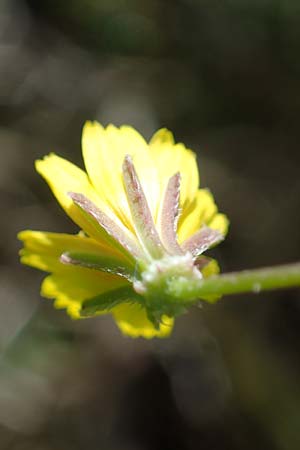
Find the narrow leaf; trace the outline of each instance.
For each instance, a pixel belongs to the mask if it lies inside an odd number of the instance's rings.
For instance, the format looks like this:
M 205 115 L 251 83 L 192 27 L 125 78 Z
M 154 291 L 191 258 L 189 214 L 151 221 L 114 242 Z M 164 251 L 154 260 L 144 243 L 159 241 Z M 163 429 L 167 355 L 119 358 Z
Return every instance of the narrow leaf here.
M 166 189 L 160 214 L 160 226 L 162 242 L 169 253 L 173 255 L 179 255 L 184 253 L 177 242 L 177 237 L 176 233 L 177 229 L 177 225 L 179 214 L 180 181 L 180 173 L 176 173 L 175 175 L 171 177 L 169 181 Z
M 110 310 L 114 307 L 122 303 L 127 302 L 131 302 L 133 303 L 142 301 L 144 299 L 136 293 L 131 286 L 125 286 L 120 288 L 106 292 L 97 296 L 91 298 L 84 301 L 81 311 L 81 315 L 85 317 L 92 316 L 96 313 L 101 311 Z
M 110 273 L 118 275 L 123 277 L 131 281 L 133 277 L 133 272 L 132 268 L 128 265 L 124 265 L 124 262 L 112 257 L 95 253 L 89 253 L 75 252 L 69 251 L 71 252 L 66 252 L 61 255 L 60 260 L 63 263 L 69 265 L 74 265 Z
M 223 235 L 218 231 L 205 226 L 188 239 L 182 243 L 181 247 L 184 252 L 189 252 L 195 257 L 203 253 L 213 245 L 218 243 L 224 239 Z
M 123 169 L 123 178 L 128 202 L 131 212 L 136 232 L 139 238 L 141 243 L 148 252 L 152 258 L 159 258 L 163 256 L 164 252 L 163 246 L 161 242 L 154 223 L 149 206 L 142 187 L 140 181 L 136 172 L 130 156 L 128 155 L 124 158 Z
M 82 194 L 78 193 L 69 192 L 69 195 L 77 206 L 81 208 L 87 215 L 91 217 L 104 229 L 107 234 L 111 239 L 112 244 L 116 246 L 124 252 L 124 249 L 132 256 L 137 259 L 143 259 L 143 254 L 141 250 L 138 246 L 134 239 L 129 236 L 124 230 L 102 211 L 92 202 Z

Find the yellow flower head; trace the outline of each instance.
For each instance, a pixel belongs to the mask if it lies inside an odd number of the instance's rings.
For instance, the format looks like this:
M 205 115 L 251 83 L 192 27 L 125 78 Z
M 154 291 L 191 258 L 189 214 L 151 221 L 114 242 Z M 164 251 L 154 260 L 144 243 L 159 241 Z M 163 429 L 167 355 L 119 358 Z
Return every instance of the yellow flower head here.
M 58 308 L 65 308 L 72 318 L 89 317 L 105 313 L 111 313 L 122 332 L 134 337 L 141 336 L 148 338 L 156 336 L 163 337 L 170 334 L 175 316 L 186 310 L 187 304 L 184 299 L 174 295 L 173 281 L 201 279 L 217 272 L 217 262 L 201 255 L 207 249 L 221 241 L 227 232 L 228 224 L 226 216 L 217 212 L 217 208 L 209 191 L 199 188 L 199 176 L 194 153 L 182 144 L 175 143 L 172 133 L 165 129 L 158 130 L 148 144 L 139 133 L 129 126 L 116 127 L 110 124 L 106 129 L 96 122 L 87 122 L 83 128 L 82 147 L 86 172 L 59 156 L 51 154 L 36 162 L 36 169 L 45 179 L 62 207 L 82 231 L 75 235 L 24 230 L 17 236 L 25 243 L 21 253 L 21 262 L 50 273 L 42 283 L 41 296 L 55 299 L 54 305 Z

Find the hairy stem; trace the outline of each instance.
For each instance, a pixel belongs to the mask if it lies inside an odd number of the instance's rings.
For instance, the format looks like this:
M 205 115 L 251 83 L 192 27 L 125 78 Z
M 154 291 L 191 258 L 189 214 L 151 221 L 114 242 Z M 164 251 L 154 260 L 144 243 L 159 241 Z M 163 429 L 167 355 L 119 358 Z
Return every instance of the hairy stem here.
M 264 290 L 270 290 L 282 288 L 300 287 L 300 263 L 249 270 L 224 274 L 201 280 L 197 280 L 173 279 L 169 286 L 170 294 L 176 298 L 180 298 L 190 302 L 209 296 L 227 295 L 251 292 L 257 293 Z

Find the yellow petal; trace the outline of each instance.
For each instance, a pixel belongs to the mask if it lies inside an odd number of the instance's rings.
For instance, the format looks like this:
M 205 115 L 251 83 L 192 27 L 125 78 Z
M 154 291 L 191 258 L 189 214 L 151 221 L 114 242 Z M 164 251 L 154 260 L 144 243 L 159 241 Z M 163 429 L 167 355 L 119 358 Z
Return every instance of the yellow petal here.
M 127 200 L 123 184 L 122 171 L 122 165 L 126 154 L 131 156 L 149 204 L 151 212 L 155 217 L 159 194 L 159 188 L 157 180 L 157 173 L 150 155 L 148 147 L 145 141 L 140 134 L 131 127 L 127 126 L 123 126 L 119 129 L 110 124 L 105 130 L 98 122 L 87 122 L 84 127 L 82 138 L 82 146 L 83 156 L 87 172 L 94 187 L 102 198 L 104 198 L 110 207 L 128 228 L 133 229 L 130 211 Z
M 50 272 L 60 271 L 61 272 L 67 272 L 73 269 L 71 267 L 62 263 L 58 260 L 63 252 L 89 252 L 101 254 L 109 254 L 118 258 L 122 261 L 123 259 L 123 255 L 112 248 L 101 245 L 93 239 L 84 236 L 80 234 L 76 235 L 72 235 L 60 233 L 52 233 L 27 230 L 19 233 L 17 238 L 24 242 L 24 248 L 20 250 L 21 262 L 23 263 L 42 270 Z
M 187 207 L 188 204 L 193 201 L 199 186 L 199 176 L 195 153 L 188 149 L 181 143 L 175 144 L 172 133 L 166 129 L 161 129 L 154 134 L 149 143 L 151 153 L 158 168 L 161 190 L 162 195 L 165 190 L 170 177 L 172 177 L 175 173 L 180 172 L 181 176 L 180 199 L 180 203 L 181 207 Z
M 219 230 L 224 236 L 227 234 L 229 226 L 229 221 L 226 215 L 221 213 L 219 213 L 215 215 L 209 223 L 208 226 L 213 229 Z
M 204 278 L 207 278 L 213 275 L 215 275 L 219 273 L 220 272 L 220 268 L 217 261 L 213 259 L 210 259 L 210 261 L 201 271 L 202 274 Z
M 55 299 L 54 306 L 58 309 L 64 308 L 72 318 L 79 319 L 81 307 L 84 301 L 111 289 L 120 287 L 128 283 L 121 278 L 113 275 L 112 275 L 76 267 L 72 267 L 68 272 L 57 272 L 46 277 L 43 282 L 41 288 L 41 296 L 48 298 Z M 102 314 L 108 313 L 110 311 L 103 311 Z
M 97 236 L 97 232 L 77 206 L 73 202 L 71 198 L 69 197 L 68 192 L 72 192 L 84 194 L 88 198 L 100 207 L 105 208 L 90 182 L 86 173 L 75 165 L 64 159 L 52 153 L 44 158 L 43 160 L 37 160 L 35 165 L 38 172 L 46 181 L 60 204 L 67 213 L 72 219 L 76 223 L 90 236 Z
M 148 319 L 146 314 L 145 309 L 138 305 L 134 304 L 123 304 L 116 307 L 111 311 L 116 321 L 118 326 L 122 332 L 126 335 L 133 337 L 143 337 L 149 339 L 156 337 L 164 338 L 169 336 L 172 330 L 174 320 L 166 316 L 163 317 L 163 322 L 158 331 Z
M 225 215 L 221 214 L 218 214 L 216 205 L 212 195 L 208 189 L 198 189 L 194 202 L 187 208 L 183 210 L 178 225 L 178 239 L 180 243 L 190 237 L 204 225 L 205 225 L 218 230 L 225 235 L 228 227 L 228 221 Z
M 220 272 L 220 268 L 217 261 L 213 259 L 211 259 L 209 263 L 201 270 L 201 272 L 204 278 L 207 278 Z M 211 295 L 210 296 L 202 297 L 202 299 L 210 303 L 216 302 L 219 298 L 220 300 L 221 296 Z

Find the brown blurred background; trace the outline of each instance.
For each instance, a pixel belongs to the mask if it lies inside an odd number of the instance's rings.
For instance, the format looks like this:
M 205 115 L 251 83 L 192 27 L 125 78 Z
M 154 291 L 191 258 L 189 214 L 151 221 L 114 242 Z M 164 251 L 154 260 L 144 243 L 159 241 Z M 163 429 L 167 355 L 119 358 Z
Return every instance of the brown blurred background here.
M 148 138 L 156 129 L 164 126 L 174 131 L 176 138 L 197 151 L 202 185 L 211 189 L 221 210 L 227 213 L 231 221 L 230 233 L 224 244 L 214 251 L 224 271 L 299 261 L 300 228 L 299 175 L 300 151 L 300 3 L 296 0 L 71 0 L 67 2 L 59 0 L 2 0 L 0 4 L 0 198 L 1 202 L 0 241 L 0 450 L 260 450 L 300 450 L 299 328 L 300 322 L 300 298 L 297 290 L 225 298 L 215 305 L 205 305 L 180 318 L 170 339 L 149 341 L 123 338 L 109 317 L 72 323 L 62 311 L 53 310 L 51 302 L 39 298 L 39 286 L 44 274 L 18 264 L 16 232 L 27 228 L 66 232 L 76 231 L 33 168 L 34 159 L 54 151 L 81 165 L 80 143 L 81 129 L 85 119 L 96 119 L 105 124 L 132 124 Z

